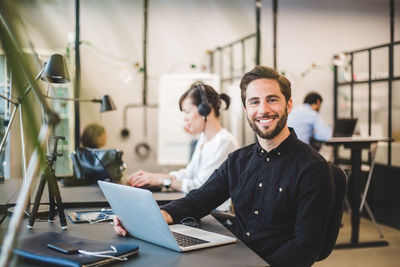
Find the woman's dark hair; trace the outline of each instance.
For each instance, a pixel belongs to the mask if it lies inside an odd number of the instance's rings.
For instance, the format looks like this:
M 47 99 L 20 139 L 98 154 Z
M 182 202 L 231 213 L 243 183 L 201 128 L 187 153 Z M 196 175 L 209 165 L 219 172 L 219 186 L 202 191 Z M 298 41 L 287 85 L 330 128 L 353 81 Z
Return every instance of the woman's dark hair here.
M 288 102 L 291 97 L 291 84 L 289 80 L 284 76 L 278 73 L 275 69 L 267 67 L 261 66 L 256 66 L 254 69 L 246 73 L 243 77 L 240 84 L 242 102 L 244 107 L 245 105 L 246 93 L 248 85 L 253 81 L 259 79 L 271 79 L 276 81 L 279 85 L 282 94 L 285 96 L 286 102 Z
M 220 115 L 221 100 L 223 100 L 226 104 L 225 110 L 229 108 L 230 102 L 230 98 L 227 94 L 223 93 L 219 94 L 210 86 L 203 83 L 206 95 L 206 96 L 208 103 L 214 111 L 216 117 L 219 117 Z M 202 103 L 202 99 L 200 89 L 201 88 L 195 85 L 199 83 L 200 82 L 195 82 L 180 98 L 179 103 L 179 107 L 182 112 L 182 104 L 184 100 L 188 97 L 190 97 L 193 105 L 198 106 Z
M 104 132 L 105 134 L 105 128 L 101 125 L 96 123 L 92 123 L 92 124 L 87 125 L 84 130 L 81 137 L 82 146 L 90 148 L 99 148 L 98 139 Z

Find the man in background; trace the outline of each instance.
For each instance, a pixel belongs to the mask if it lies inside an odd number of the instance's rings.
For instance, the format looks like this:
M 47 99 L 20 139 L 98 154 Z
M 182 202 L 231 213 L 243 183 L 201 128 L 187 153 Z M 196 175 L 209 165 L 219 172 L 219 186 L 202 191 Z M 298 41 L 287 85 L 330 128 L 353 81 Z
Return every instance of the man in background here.
M 293 128 L 297 135 L 298 139 L 308 144 L 316 144 L 312 141 L 325 141 L 329 140 L 332 136 L 332 129 L 324 122 L 319 113 L 322 103 L 322 96 L 315 92 L 309 92 L 306 96 L 302 105 L 293 108 L 292 113 L 288 117 L 288 126 Z

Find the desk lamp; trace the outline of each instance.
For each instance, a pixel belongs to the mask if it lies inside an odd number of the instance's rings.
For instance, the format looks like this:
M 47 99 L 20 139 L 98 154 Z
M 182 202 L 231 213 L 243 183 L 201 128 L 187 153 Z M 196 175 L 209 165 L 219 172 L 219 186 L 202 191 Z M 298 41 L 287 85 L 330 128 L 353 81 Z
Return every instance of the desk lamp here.
M 45 98 L 57 100 L 71 101 L 78 102 L 88 102 L 99 103 L 101 104 L 100 108 L 100 112 L 105 112 L 115 110 L 116 108 L 115 104 L 111 97 L 109 95 L 105 95 L 100 99 L 95 99 L 97 98 L 91 99 L 69 98 L 61 97 L 59 97 L 47 96 L 46 94 Z
M 46 80 L 50 83 L 66 83 L 70 82 L 69 74 L 67 68 L 66 62 L 63 56 L 59 54 L 53 54 L 49 59 L 43 70 L 43 75 L 41 75 L 41 79 L 46 81 Z
M 63 56 L 59 54 L 52 55 L 36 77 L 35 80 L 39 79 L 53 83 L 66 83 L 70 81 L 69 75 L 67 70 L 67 66 L 65 60 Z M 21 97 L 18 97 L 18 100 L 14 100 L 0 94 L 0 98 L 2 98 L 15 106 L 11 114 L 10 120 L 6 129 L 2 140 L 0 144 L 0 152 L 4 151 L 3 150 L 9 133 L 17 111 L 19 111 L 20 119 L 20 125 L 21 145 L 22 149 L 23 169 L 23 177 L 25 182 L 26 172 L 26 156 L 25 152 L 24 131 L 23 126 L 22 105 L 24 97 L 31 91 L 32 87 L 30 85 Z
M 59 116 L 50 109 L 44 100 L 35 81 L 41 78 L 47 81 L 57 83 L 64 83 L 70 81 L 63 56 L 57 54 L 51 56 L 48 62 L 34 80 L 29 74 L 31 72 L 24 63 L 24 59 L 18 48 L 18 44 L 13 37 L 9 30 L 8 35 L 4 34 L 2 40 L 3 44 L 7 50 L 8 57 L 11 65 L 11 69 L 15 68 L 21 71 L 30 84 L 29 88 L 18 99 L 18 101 L 13 101 L 5 97 L 1 97 L 11 103 L 15 106 L 12 117 L 3 138 L 2 145 L 3 146 L 11 127 L 17 108 L 20 110 L 21 138 L 22 142 L 23 156 L 25 161 L 24 139 L 23 134 L 22 109 L 23 100 L 26 94 L 33 90 L 38 102 L 41 106 L 44 119 L 39 132 L 38 140 L 38 144 L 31 155 L 27 169 L 24 161 L 24 182 L 19 192 L 15 208 L 9 223 L 8 230 L 4 238 L 0 259 L 0 266 L 6 266 L 10 259 L 15 240 L 19 230 L 27 204 L 29 203 L 29 193 L 37 178 L 37 174 L 40 169 L 40 161 L 43 148 L 48 142 L 50 135 L 54 128 L 59 122 Z M 61 203 L 61 197 L 56 201 Z
M 43 118 L 39 130 L 34 120 L 33 112 L 34 106 L 29 104 L 32 102 L 29 98 L 22 102 L 26 109 L 28 117 L 33 119 L 29 129 L 32 134 L 30 137 L 34 146 L 26 170 L 25 180 L 19 191 L 15 207 L 8 224 L 7 230 L 4 234 L 0 257 L 0 266 L 8 266 L 12 256 L 12 252 L 23 220 L 25 210 L 30 198 L 30 192 L 36 183 L 38 177 L 39 171 L 43 170 L 43 165 L 45 158 L 45 148 L 48 143 L 49 138 L 55 127 L 60 121 L 59 117 L 47 104 L 43 96 L 36 80 L 43 75 L 44 71 L 51 76 L 50 66 L 46 66 L 41 74 L 35 78 L 25 53 L 22 48 L 20 32 L 16 22 L 19 22 L 20 16 L 8 1 L 0 1 L 0 24 L 0 40 L 2 48 L 5 52 L 10 68 L 13 72 L 13 77 L 16 85 L 15 88 L 20 91 L 19 95 L 24 97 L 24 80 L 30 85 L 27 92 L 33 91 L 37 102 L 41 107 Z M 53 78 L 59 78 L 55 74 Z

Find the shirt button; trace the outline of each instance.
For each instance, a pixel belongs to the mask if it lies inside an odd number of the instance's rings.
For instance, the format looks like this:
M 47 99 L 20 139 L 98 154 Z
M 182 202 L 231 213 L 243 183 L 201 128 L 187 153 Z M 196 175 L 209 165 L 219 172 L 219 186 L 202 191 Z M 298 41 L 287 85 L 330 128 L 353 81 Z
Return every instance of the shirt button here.
M 257 186 L 262 187 L 262 183 L 258 183 L 260 184 Z
M 248 232 L 245 233 L 247 234 L 245 235 L 250 236 L 250 233 Z
M 283 190 L 280 186 L 279 191 L 279 192 L 283 192 L 281 191 Z
M 280 154 L 282 153 L 278 152 L 278 156 L 280 156 Z
M 261 153 L 264 153 L 264 150 L 261 150 Z
M 266 161 L 269 162 L 270 160 L 269 156 L 268 158 L 267 156 Z
M 258 210 L 254 211 L 255 216 L 256 215 L 260 214 L 259 213 Z

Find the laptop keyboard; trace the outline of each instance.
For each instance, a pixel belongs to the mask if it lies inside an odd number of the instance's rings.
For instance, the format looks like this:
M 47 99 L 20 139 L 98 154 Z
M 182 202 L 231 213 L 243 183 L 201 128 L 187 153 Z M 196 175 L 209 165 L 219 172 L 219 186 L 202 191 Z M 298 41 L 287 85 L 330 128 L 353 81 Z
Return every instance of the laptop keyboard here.
M 207 243 L 209 243 L 209 241 L 204 240 L 193 237 L 178 233 L 172 231 L 173 234 L 180 247 L 185 247 L 202 244 Z

